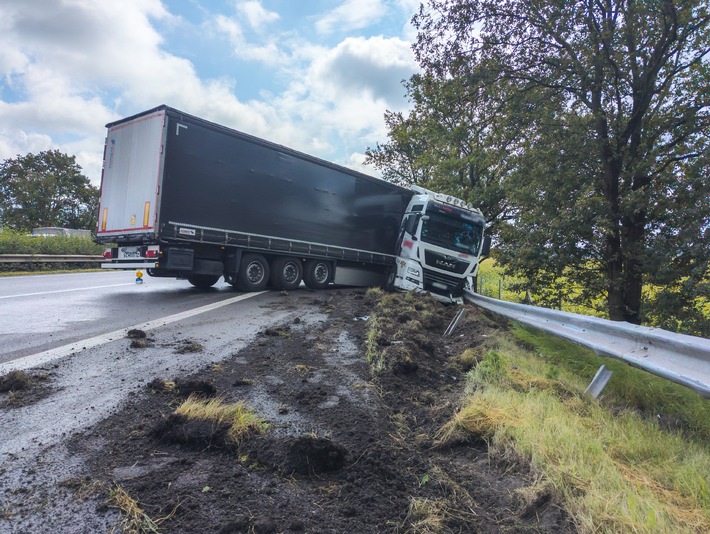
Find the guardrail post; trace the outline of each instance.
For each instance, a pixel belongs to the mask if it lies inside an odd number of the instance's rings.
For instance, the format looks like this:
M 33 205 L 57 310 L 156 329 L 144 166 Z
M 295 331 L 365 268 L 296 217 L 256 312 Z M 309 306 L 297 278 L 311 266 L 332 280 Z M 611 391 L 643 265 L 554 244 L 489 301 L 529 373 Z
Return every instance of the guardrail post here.
M 597 399 L 610 379 L 613 373 L 604 366 L 606 365 L 602 365 L 597 372 L 595 376 L 590 384 L 584 392 L 592 397 L 592 398 Z
M 462 307 L 457 313 L 445 331 L 444 336 L 450 336 L 460 320 L 463 316 L 465 312 L 465 308 Z

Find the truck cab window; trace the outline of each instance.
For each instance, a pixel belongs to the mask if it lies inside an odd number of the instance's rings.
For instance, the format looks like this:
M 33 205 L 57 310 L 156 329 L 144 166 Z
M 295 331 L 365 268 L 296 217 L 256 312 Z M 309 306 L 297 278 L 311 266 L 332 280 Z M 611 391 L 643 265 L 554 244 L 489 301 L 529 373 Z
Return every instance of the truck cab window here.
M 418 227 L 420 216 L 419 214 L 410 214 L 405 219 L 404 227 L 405 231 L 411 235 L 415 235 Z
M 472 255 L 477 255 L 481 242 L 482 231 L 483 229 L 481 225 L 460 219 L 432 212 L 428 218 L 426 219 L 422 228 L 422 240 L 428 243 L 454 249 Z

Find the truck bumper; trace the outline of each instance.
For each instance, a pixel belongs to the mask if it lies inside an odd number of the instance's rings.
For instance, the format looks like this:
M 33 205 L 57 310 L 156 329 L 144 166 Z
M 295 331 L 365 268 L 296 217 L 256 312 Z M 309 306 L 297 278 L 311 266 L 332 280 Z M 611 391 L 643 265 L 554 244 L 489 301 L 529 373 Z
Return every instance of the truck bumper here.
M 394 284 L 395 288 L 405 291 L 415 291 L 423 289 L 422 276 L 422 269 L 420 265 L 417 261 L 411 260 L 406 258 L 398 257 L 396 261 L 396 272 Z

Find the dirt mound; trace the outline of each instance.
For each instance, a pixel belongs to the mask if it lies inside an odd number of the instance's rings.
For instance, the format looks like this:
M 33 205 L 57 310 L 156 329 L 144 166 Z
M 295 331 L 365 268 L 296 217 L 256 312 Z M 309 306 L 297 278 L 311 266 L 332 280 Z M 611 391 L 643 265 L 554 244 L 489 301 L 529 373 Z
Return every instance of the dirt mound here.
M 192 396 L 207 397 L 207 398 L 216 396 L 217 388 L 212 384 L 206 381 L 196 380 L 187 380 L 185 381 L 176 381 L 175 391 L 178 397 L 185 398 Z
M 288 448 L 284 470 L 287 474 L 296 473 L 305 475 L 336 471 L 344 466 L 347 456 L 347 450 L 342 446 L 333 442 L 329 439 L 311 436 L 301 436 L 292 442 Z
M 208 420 L 195 418 L 188 418 L 182 415 L 173 413 L 154 427 L 152 434 L 159 440 L 167 443 L 184 445 L 192 449 L 200 451 L 212 448 L 225 449 L 232 449 L 226 438 L 229 429 L 229 425 Z

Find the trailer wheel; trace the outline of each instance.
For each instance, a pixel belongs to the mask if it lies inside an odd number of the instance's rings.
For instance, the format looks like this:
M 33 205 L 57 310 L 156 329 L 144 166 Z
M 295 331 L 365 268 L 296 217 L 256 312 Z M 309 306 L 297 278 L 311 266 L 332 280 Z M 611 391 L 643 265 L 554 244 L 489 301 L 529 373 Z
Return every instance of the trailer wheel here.
M 330 262 L 319 260 L 308 260 L 305 265 L 304 270 L 304 281 L 307 287 L 314 289 L 323 289 L 330 283 L 332 276 L 332 266 Z
M 237 278 L 238 288 L 247 292 L 259 291 L 265 288 L 269 280 L 270 271 L 268 262 L 265 257 L 259 254 L 245 254 L 242 258 Z
M 271 264 L 271 276 L 270 278 L 271 284 L 275 289 L 286 290 L 292 290 L 297 288 L 301 283 L 303 276 L 303 268 L 299 259 L 288 257 L 276 257 Z
M 188 282 L 195 287 L 201 289 L 206 289 L 211 287 L 219 280 L 220 276 L 218 275 L 212 275 L 194 274 L 187 277 Z

